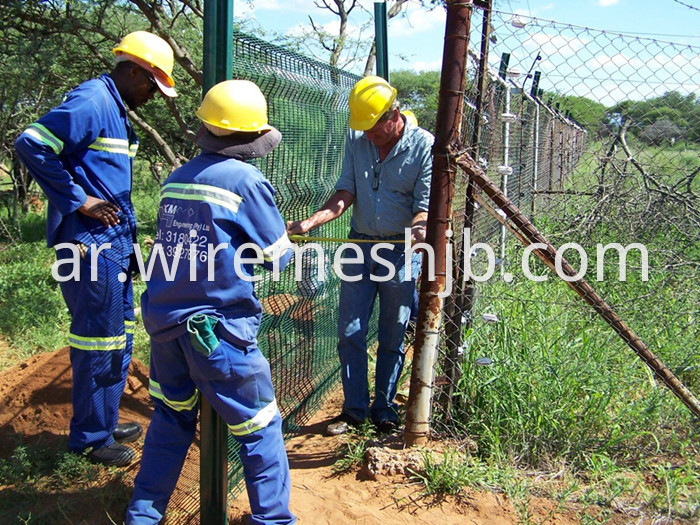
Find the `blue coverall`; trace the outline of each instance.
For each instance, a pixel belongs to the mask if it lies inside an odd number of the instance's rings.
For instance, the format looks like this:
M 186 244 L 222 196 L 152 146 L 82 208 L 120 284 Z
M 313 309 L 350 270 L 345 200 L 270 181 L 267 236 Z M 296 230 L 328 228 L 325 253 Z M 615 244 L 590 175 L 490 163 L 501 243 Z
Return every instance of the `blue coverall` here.
M 162 188 L 157 232 L 154 246 L 143 273 L 148 285 L 141 302 L 144 324 L 151 337 L 150 393 L 156 406 L 146 438 L 140 470 L 126 517 L 128 524 L 157 524 L 164 514 L 195 433 L 198 397 L 201 393 L 226 422 L 231 433 L 241 445 L 240 453 L 254 524 L 291 524 L 297 520 L 289 510 L 290 474 L 281 428 L 281 417 L 277 407 L 268 363 L 257 346 L 256 338 L 262 310 L 253 288 L 254 259 L 265 268 L 284 268 L 291 258 L 292 252 L 283 221 L 273 199 L 273 189 L 262 173 L 250 164 L 214 153 L 204 152 L 172 173 Z
M 83 83 L 67 95 L 64 101 L 27 128 L 16 140 L 15 147 L 18 155 L 48 198 L 47 245 L 56 248 L 59 265 L 60 287 L 72 318 L 69 339 L 73 379 L 72 392 L 73 414 L 70 424 L 69 449 L 78 452 L 110 445 L 114 442 L 112 435 L 118 421 L 118 410 L 131 358 L 134 321 L 132 291 L 130 274 L 133 245 L 136 241 L 136 219 L 131 201 L 132 161 L 138 147 L 138 140 L 129 122 L 126 108 L 110 76 L 105 74 Z M 119 224 L 110 227 L 77 211 L 85 202 L 88 195 L 116 204 L 119 208 Z M 81 258 L 75 248 L 78 242 L 90 248 L 85 256 Z

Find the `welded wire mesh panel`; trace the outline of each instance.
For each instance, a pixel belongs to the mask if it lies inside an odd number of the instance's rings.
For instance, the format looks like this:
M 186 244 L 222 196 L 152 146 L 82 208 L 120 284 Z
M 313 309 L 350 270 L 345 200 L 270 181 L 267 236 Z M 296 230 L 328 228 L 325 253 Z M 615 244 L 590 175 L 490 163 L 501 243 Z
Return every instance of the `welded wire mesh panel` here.
M 285 221 L 305 218 L 321 206 L 333 192 L 341 167 L 348 117 L 347 101 L 348 93 L 359 77 L 307 58 L 247 35 L 235 33 L 233 48 L 233 77 L 255 81 L 267 98 L 269 122 L 281 131 L 283 138 L 280 146 L 256 164 L 271 182 L 276 192 L 275 199 Z M 318 407 L 331 388 L 339 382 L 336 342 L 338 279 L 330 270 L 331 241 L 315 241 L 323 250 L 309 250 L 294 258 L 288 267 L 276 277 L 270 272 L 259 272 L 255 291 L 263 306 L 263 315 L 258 335 L 259 346 L 270 362 L 278 406 L 283 417 L 285 431 L 291 431 L 303 425 Z M 199 458 L 191 457 L 186 463 L 171 505 L 168 523 L 196 523 L 199 515 Z M 228 440 L 228 486 L 232 496 L 243 490 L 242 467 L 238 457 L 239 446 L 230 434 Z M 349 216 L 323 226 L 323 236 L 335 239 L 346 237 L 349 229 Z
M 679 421 L 673 432 L 682 432 L 690 412 L 662 377 L 634 347 L 640 342 L 690 391 L 700 392 L 698 317 L 700 301 L 697 284 L 700 264 L 700 117 L 698 47 L 619 34 L 493 11 L 488 32 L 482 30 L 483 11 L 474 9 L 462 134 L 463 144 L 503 196 L 544 236 L 591 286 L 575 293 L 529 249 L 497 219 L 506 215 L 505 206 L 497 206 L 481 191 L 476 191 L 476 210 L 470 215 L 468 177 L 458 170 L 453 217 L 456 250 L 454 292 L 446 301 L 443 320 L 445 328 L 436 375 L 434 429 L 462 438 L 470 436 L 483 455 L 504 455 L 535 466 L 561 454 L 574 462 L 595 451 L 622 455 L 633 449 L 640 455 L 653 446 L 638 428 L 663 428 L 667 420 Z M 610 309 L 629 331 L 625 336 L 606 319 Z M 483 39 L 488 39 L 488 55 L 480 72 Z M 464 225 L 471 225 L 468 238 L 462 235 Z
M 233 77 L 248 79 L 258 84 L 267 98 L 270 122 L 282 132 L 283 140 L 279 147 L 259 162 L 258 166 L 271 182 L 276 192 L 276 201 L 285 220 L 297 220 L 307 217 L 322 205 L 332 193 L 341 168 L 348 119 L 347 99 L 349 91 L 359 77 L 246 35 L 236 34 L 233 49 Z M 280 274 L 278 281 L 270 272 L 261 273 L 255 290 L 265 309 L 259 333 L 259 345 L 270 361 L 278 404 L 288 431 L 297 428 L 305 423 L 328 391 L 339 380 L 336 350 L 336 320 L 338 280 L 331 272 L 330 259 L 325 255 L 333 252 L 328 242 L 318 242 L 323 251 L 307 250 Z M 331 238 L 347 237 L 349 216 L 323 226 L 323 236 Z M 240 469 L 232 468 L 230 478 L 232 487 L 240 475 Z M 236 465 L 235 447 L 231 438 L 229 459 Z

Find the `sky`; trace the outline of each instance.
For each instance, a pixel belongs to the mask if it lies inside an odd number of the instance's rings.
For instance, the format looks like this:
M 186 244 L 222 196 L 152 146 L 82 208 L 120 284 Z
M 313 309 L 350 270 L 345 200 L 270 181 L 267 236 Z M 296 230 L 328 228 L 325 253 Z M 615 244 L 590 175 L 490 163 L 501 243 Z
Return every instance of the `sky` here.
M 495 71 L 504 50 L 511 54 L 511 66 L 529 71 L 538 53 L 542 56 L 535 66 L 543 71 L 543 88 L 551 90 L 593 97 L 608 105 L 622 98 L 643 98 L 657 95 L 653 84 L 679 83 L 678 89 L 685 92 L 700 91 L 699 79 L 689 79 L 700 75 L 700 0 L 496 0 L 494 10 L 501 13 L 494 18 L 494 29 L 501 42 L 491 47 L 491 66 Z M 412 0 L 402 15 L 389 21 L 388 34 L 389 70 L 439 70 L 444 42 L 445 8 L 427 10 Z M 314 0 L 238 0 L 233 2 L 236 21 L 245 21 L 268 33 L 295 35 L 310 26 L 309 17 L 332 33 L 337 34 L 338 18 L 329 11 L 316 7 Z M 361 6 L 350 14 L 350 32 L 372 41 L 374 30 L 372 19 L 375 1 L 359 0 Z M 481 28 L 481 16 L 472 18 L 471 47 L 478 47 L 476 30 Z M 617 84 L 604 84 L 599 78 L 606 69 L 617 76 Z M 365 63 L 361 60 L 345 68 L 360 74 Z M 527 26 L 521 31 L 510 23 L 516 14 Z M 668 75 L 659 75 L 659 68 L 668 70 Z M 547 29 L 547 21 L 558 22 Z M 677 63 L 676 70 L 668 63 Z M 650 85 L 641 86 L 651 78 Z

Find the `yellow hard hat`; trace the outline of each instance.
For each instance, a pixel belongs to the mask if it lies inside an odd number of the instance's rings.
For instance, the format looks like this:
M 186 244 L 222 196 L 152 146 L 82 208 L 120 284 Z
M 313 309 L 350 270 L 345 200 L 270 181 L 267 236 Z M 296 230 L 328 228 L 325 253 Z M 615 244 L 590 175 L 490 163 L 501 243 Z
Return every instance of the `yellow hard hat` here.
M 247 80 L 228 80 L 219 83 L 212 87 L 206 94 L 200 106 L 195 113 L 202 122 L 216 128 L 233 132 L 246 132 L 267 131 L 273 129 L 268 123 L 266 99 L 256 84 Z
M 397 92 L 384 78 L 377 76 L 367 76 L 357 82 L 350 93 L 348 101 L 350 113 L 349 124 L 351 129 L 363 131 L 371 129 L 379 119 L 391 106 L 397 96 Z
M 400 112 L 406 117 L 406 120 L 410 121 L 414 126 L 418 126 L 418 123 L 417 118 L 414 113 L 410 110 L 404 110 Z
M 124 36 L 118 45 L 112 52 L 117 56 L 117 60 L 128 60 L 134 62 L 153 74 L 159 88 L 166 96 L 173 97 L 177 96 L 174 87 L 174 80 L 172 76 L 174 57 L 172 49 L 166 41 L 157 35 L 144 31 L 135 31 Z

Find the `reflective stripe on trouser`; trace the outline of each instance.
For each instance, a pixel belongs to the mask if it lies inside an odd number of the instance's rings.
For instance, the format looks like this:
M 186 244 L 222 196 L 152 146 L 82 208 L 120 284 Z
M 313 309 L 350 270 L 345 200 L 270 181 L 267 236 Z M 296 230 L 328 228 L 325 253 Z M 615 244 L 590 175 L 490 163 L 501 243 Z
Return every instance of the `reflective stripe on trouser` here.
M 60 283 L 61 291 L 72 317 L 69 339 L 72 370 L 72 393 L 73 415 L 71 420 L 68 449 L 80 452 L 90 447 L 99 448 L 114 443 L 112 433 L 118 422 L 119 403 L 123 392 L 131 358 L 134 326 L 132 279 L 120 283 L 118 276 L 128 264 L 128 260 L 118 264 L 101 256 L 97 257 L 97 270 L 96 279 L 92 279 L 89 253 L 84 260 L 80 259 L 80 278 Z M 59 275 L 66 276 L 71 273 L 72 265 L 65 264 L 58 267 Z M 72 254 L 66 250 L 57 250 L 57 258 L 72 258 Z
M 344 263 L 342 268 L 345 275 L 362 277 L 353 283 L 346 279 L 341 282 L 338 325 L 338 344 L 337 349 L 340 361 L 344 398 L 342 411 L 360 420 L 370 417 L 374 421 L 397 420 L 396 405 L 393 401 L 397 391 L 397 385 L 404 363 L 404 336 L 410 313 L 416 279 L 420 270 L 420 256 L 414 254 L 407 269 L 405 263 L 404 246 L 396 246 L 392 249 L 379 249 L 376 257 L 371 255 L 372 244 L 368 243 L 358 243 L 363 255 L 362 263 Z M 379 300 L 378 335 L 374 399 L 370 408 L 368 378 L 367 339 L 369 323 L 377 296 Z M 389 275 L 385 263 L 390 263 L 394 272 L 393 278 L 385 283 L 370 279 L 370 274 L 380 278 Z M 408 281 L 403 280 L 407 270 L 411 274 Z M 378 257 L 384 259 L 384 265 L 376 261 Z
M 297 520 L 289 510 L 290 474 L 281 428 L 281 417 L 276 407 L 268 362 L 258 349 L 244 350 L 222 339 L 207 357 L 192 344 L 189 333 L 167 342 L 151 341 L 150 392 L 154 401 L 155 409 L 146 437 L 140 469 L 134 483 L 134 491 L 126 515 L 126 524 L 155 524 L 161 520 L 178 479 L 188 450 L 194 437 L 198 407 L 196 403 L 197 391 L 201 392 L 227 424 L 241 447 L 239 451 L 252 513 L 251 524 L 292 524 Z

